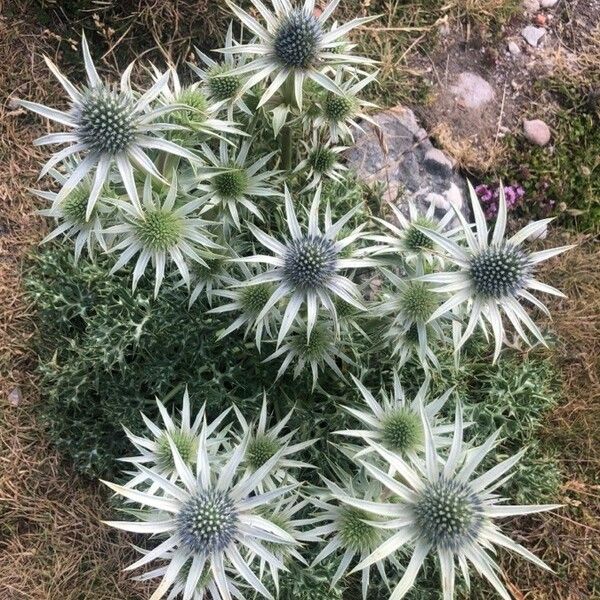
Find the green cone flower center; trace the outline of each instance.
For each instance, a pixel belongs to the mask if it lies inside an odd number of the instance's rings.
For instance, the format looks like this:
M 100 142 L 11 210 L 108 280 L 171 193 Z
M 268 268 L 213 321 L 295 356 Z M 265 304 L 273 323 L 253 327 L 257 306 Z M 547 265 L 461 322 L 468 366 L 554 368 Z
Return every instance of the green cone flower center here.
M 428 288 L 424 282 L 414 281 L 407 285 L 405 289 L 401 291 L 400 301 L 400 305 L 403 312 L 410 320 L 421 323 L 426 321 L 434 311 L 437 305 L 435 293 Z
M 260 284 L 242 288 L 241 292 L 240 301 L 244 312 L 246 312 L 252 315 L 258 314 L 263 308 L 271 296 L 273 291 L 271 285 L 267 284 Z
M 365 522 L 370 519 L 369 515 L 365 512 L 359 509 L 352 507 L 343 507 L 339 519 L 339 536 L 345 549 L 349 549 L 357 551 L 370 550 L 375 546 L 379 538 L 377 529 Z
M 180 218 L 171 212 L 162 210 L 156 210 L 145 213 L 145 218 L 136 224 L 136 230 L 138 238 L 145 248 L 154 251 L 165 251 L 177 245 L 181 238 L 182 232 L 182 223 Z
M 257 470 L 276 454 L 280 447 L 276 440 L 274 440 L 264 435 L 258 435 L 249 442 L 246 454 L 246 458 L 249 465 L 253 470 Z
M 284 19 L 276 32 L 273 44 L 273 50 L 276 57 L 283 66 L 292 68 L 303 69 L 310 68 L 315 62 L 318 56 L 322 32 L 321 24 L 316 17 L 301 10 L 296 10 Z
M 510 295 L 514 295 L 523 285 L 525 280 L 532 271 L 526 255 L 520 250 L 510 245 L 504 244 L 500 246 L 492 246 L 482 251 L 471 259 L 470 272 L 472 282 L 478 294 L 486 297 L 499 298 Z
M 423 432 L 420 418 L 417 414 L 410 410 L 405 408 L 400 408 L 390 413 L 385 415 L 382 424 L 382 430 L 383 440 L 386 446 L 402 454 L 414 450 L 420 446 L 422 439 Z
M 289 245 L 284 260 L 284 271 L 287 281 L 296 287 L 313 289 L 326 284 L 335 271 L 337 254 L 333 241 L 322 236 L 309 236 L 292 241 Z
M 91 190 L 91 186 L 87 183 L 83 183 L 78 186 L 66 197 L 61 206 L 62 211 L 66 220 L 78 226 L 82 227 L 88 224 L 86 217 L 86 211 Z M 90 220 L 92 220 L 96 211 L 96 206 L 94 206 Z
M 330 93 L 326 96 L 323 108 L 325 116 L 331 121 L 338 122 L 344 121 L 354 113 L 355 109 L 355 101 L 353 97 L 349 96 L 341 96 Z
M 435 483 L 429 484 L 421 494 L 420 498 L 414 506 L 416 522 L 422 536 L 426 541 L 436 546 L 452 550 L 456 550 L 476 537 L 480 529 L 483 520 L 481 502 L 466 484 L 448 480 L 442 478 Z
M 318 148 L 311 153 L 309 157 L 309 165 L 318 173 L 327 173 L 332 168 L 336 160 L 336 154 L 327 148 Z
M 432 240 L 414 226 L 415 224 L 425 228 L 433 229 L 435 226 L 433 222 L 425 218 L 419 218 L 413 223 L 412 223 L 406 231 L 404 240 L 406 248 L 410 251 L 419 253 L 425 250 L 431 250 L 434 248 L 434 244 Z
M 208 101 L 204 93 L 196 87 L 188 87 L 181 90 L 174 103 L 187 106 L 190 109 L 182 109 L 174 111 L 170 114 L 170 118 L 176 124 L 184 126 L 188 126 L 194 123 L 201 123 L 206 119 L 208 108 Z
M 213 552 L 221 552 L 227 547 L 236 535 L 238 526 L 238 516 L 233 502 L 227 493 L 215 490 L 209 490 L 199 493 L 190 499 L 183 507 L 177 517 L 179 533 L 183 544 L 191 551 L 207 555 Z
M 248 186 L 248 176 L 245 170 L 241 169 L 234 169 L 218 175 L 214 179 L 214 185 L 216 190 L 221 197 L 228 199 L 236 199 L 244 195 Z
M 309 339 L 307 339 L 307 334 L 306 330 L 302 330 L 297 333 L 291 338 L 290 342 L 292 346 L 299 354 L 302 358 L 308 361 L 320 361 L 327 355 L 330 346 L 332 333 L 330 329 L 316 322 Z
M 202 257 L 206 264 L 206 265 L 196 262 L 193 263 L 192 270 L 193 274 L 200 280 L 204 281 L 210 279 L 215 276 L 225 272 L 226 259 L 221 257 L 211 258 Z
M 191 435 L 177 430 L 167 433 L 166 431 L 157 441 L 158 446 L 156 454 L 157 456 L 157 462 L 160 468 L 166 471 L 174 471 L 175 465 L 173 455 L 169 441 L 169 436 L 184 462 L 190 466 L 195 460 L 197 449 L 197 440 Z
M 212 96 L 217 100 L 221 101 L 230 99 L 235 95 L 240 87 L 240 79 L 236 76 L 227 73 L 227 69 L 221 65 L 211 70 L 208 81 L 208 86 Z
M 88 90 L 84 96 L 78 117 L 78 134 L 80 139 L 92 152 L 113 155 L 125 151 L 133 141 L 135 136 L 136 122 L 132 98 L 125 94 L 115 92 L 103 87 Z

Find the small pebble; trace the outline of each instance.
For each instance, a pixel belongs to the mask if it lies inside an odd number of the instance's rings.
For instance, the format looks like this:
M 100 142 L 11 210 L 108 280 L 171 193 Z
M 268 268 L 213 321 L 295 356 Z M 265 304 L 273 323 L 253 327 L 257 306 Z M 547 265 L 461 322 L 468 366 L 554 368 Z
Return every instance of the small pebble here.
M 545 26 L 547 21 L 547 17 L 543 13 L 539 13 L 535 16 L 534 20 L 535 24 L 541 26 Z
M 513 40 L 512 40 L 508 42 L 508 49 L 510 53 L 514 56 L 517 56 L 521 54 L 521 49 L 519 45 Z
M 533 13 L 539 10 L 540 8 L 540 4 L 539 0 L 524 0 L 523 3 L 523 8 L 528 12 Z
M 558 0 L 541 0 L 541 4 L 540 2 L 542 8 L 552 8 L 558 4 Z
M 22 394 L 20 388 L 16 387 L 12 389 L 8 395 L 8 399 L 9 403 L 13 406 L 17 406 L 21 403 L 22 399 Z
M 524 133 L 527 140 L 536 145 L 540 146 L 544 146 L 548 144 L 551 138 L 551 133 L 549 127 L 544 121 L 537 119 L 533 120 L 524 120 L 523 125 Z
M 547 31 L 543 28 L 531 26 L 528 26 L 523 29 L 521 33 L 522 37 L 526 40 L 529 45 L 535 48 L 538 46 L 539 41 L 543 38 Z

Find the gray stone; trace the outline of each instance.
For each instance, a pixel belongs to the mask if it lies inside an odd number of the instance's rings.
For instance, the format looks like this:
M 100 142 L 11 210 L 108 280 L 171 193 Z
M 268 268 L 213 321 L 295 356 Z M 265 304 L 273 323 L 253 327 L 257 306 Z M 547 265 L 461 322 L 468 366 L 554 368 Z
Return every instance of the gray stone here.
M 478 109 L 482 107 L 495 99 L 495 93 L 493 88 L 487 81 L 477 74 L 470 72 L 464 72 L 459 74 L 455 83 L 450 87 L 450 91 L 462 106 L 469 109 Z
M 513 40 L 510 40 L 507 45 L 509 51 L 513 56 L 517 56 L 521 54 L 521 49 L 517 42 Z
M 8 395 L 8 399 L 9 403 L 13 406 L 17 406 L 21 404 L 22 400 L 22 393 L 19 387 L 16 387 L 12 389 Z
M 544 146 L 548 144 L 551 138 L 551 132 L 548 126 L 544 121 L 537 119 L 533 120 L 524 120 L 523 124 L 524 134 L 528 141 L 539 146 Z
M 382 183 L 385 187 L 383 201 L 396 204 L 402 209 L 409 197 L 421 211 L 427 210 L 433 201 L 436 208 L 436 215 L 439 219 L 453 206 L 465 210 L 466 186 L 461 176 L 455 171 L 452 161 L 440 150 L 434 148 L 426 133 L 418 123 L 413 112 L 403 107 L 396 107 L 372 116 L 379 128 L 363 121 L 364 132 L 358 132 L 355 137 L 355 145 L 345 152 L 349 167 L 355 169 L 359 177 L 368 183 Z
M 557 5 L 559 0 L 541 0 L 541 7 L 544 8 L 552 8 Z
M 545 28 L 532 26 L 531 25 L 524 28 L 521 33 L 522 37 L 526 40 L 529 45 L 535 48 L 537 47 L 541 39 L 545 36 L 546 32 Z
M 523 0 L 523 7 L 526 12 L 533 13 L 539 10 L 540 8 L 540 4 L 539 0 Z

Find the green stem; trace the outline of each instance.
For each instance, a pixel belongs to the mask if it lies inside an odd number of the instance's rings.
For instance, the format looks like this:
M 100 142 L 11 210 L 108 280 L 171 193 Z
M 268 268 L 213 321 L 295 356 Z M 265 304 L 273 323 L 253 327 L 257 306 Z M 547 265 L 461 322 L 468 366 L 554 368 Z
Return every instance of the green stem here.
M 293 134 L 292 127 L 287 124 L 282 127 L 280 134 L 280 137 L 282 164 L 282 168 L 288 172 L 292 170 L 293 162 Z M 296 101 L 294 89 L 294 75 L 289 75 L 282 88 L 283 97 L 285 104 L 291 108 L 296 107 Z

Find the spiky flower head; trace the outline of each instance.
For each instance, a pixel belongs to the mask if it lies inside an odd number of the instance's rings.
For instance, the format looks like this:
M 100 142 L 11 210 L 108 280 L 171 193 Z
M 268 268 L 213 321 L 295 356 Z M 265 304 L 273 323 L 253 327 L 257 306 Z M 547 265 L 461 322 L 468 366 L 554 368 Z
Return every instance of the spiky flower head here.
M 426 404 L 430 381 L 428 376 L 411 402 L 407 400 L 399 380 L 398 372 L 394 372 L 393 381 L 393 393 L 389 394 L 385 390 L 381 390 L 382 402 L 378 402 L 373 395 L 356 377 L 351 376 L 369 410 L 365 411 L 351 406 L 343 406 L 344 410 L 361 422 L 366 429 L 336 431 L 336 433 L 366 442 L 368 440 L 375 441 L 389 450 L 413 461 L 422 453 L 424 434 L 421 417 L 421 408 L 432 424 L 432 434 L 436 448 L 450 445 L 444 434 L 448 432 L 448 426 L 436 422 L 439 412 L 448 400 L 452 390 Z M 358 456 L 373 452 L 372 447 L 360 449 Z
M 266 542 L 275 546 L 295 546 L 299 540 L 268 518 L 269 506 L 290 493 L 297 485 L 283 485 L 267 493 L 260 493 L 265 478 L 273 471 L 285 450 L 285 446 L 260 468 L 248 476 L 242 466 L 249 440 L 247 435 L 222 457 L 211 455 L 208 448 L 209 426 L 205 422 L 198 435 L 197 452 L 194 469 L 187 465 L 174 442 L 170 442 L 176 477 L 172 481 L 140 464 L 136 467 L 150 482 L 155 493 L 149 493 L 132 486 L 123 486 L 105 482 L 114 492 L 141 507 L 135 511 L 137 521 L 113 521 L 106 524 L 122 530 L 149 535 L 153 538 L 160 534 L 163 540 L 127 569 L 140 568 L 158 558 L 170 561 L 151 600 L 159 600 L 171 591 L 170 598 L 179 591 L 189 600 L 203 584 L 211 589 L 215 600 L 230 600 L 232 591 L 242 582 L 267 598 L 273 598 L 262 580 L 265 566 L 275 575 L 284 565 L 266 546 Z M 256 572 L 255 557 L 260 559 L 261 568 Z M 156 576 L 154 571 L 148 577 Z
M 266 490 L 276 489 L 286 482 L 296 481 L 293 474 L 299 468 L 312 468 L 310 464 L 290 458 L 291 456 L 300 452 L 314 444 L 316 440 L 311 440 L 289 445 L 297 430 L 290 431 L 283 433 L 294 412 L 292 409 L 272 427 L 268 427 L 269 418 L 266 393 L 263 393 L 263 402 L 257 423 L 248 423 L 243 414 L 234 406 L 235 411 L 241 428 L 241 438 L 248 437 L 248 441 L 244 461 L 249 474 L 259 469 L 277 453 L 280 457 L 269 475 L 267 475 L 261 484 L 259 491 L 263 492 L 262 485 Z
M 333 300 L 338 297 L 364 311 L 357 286 L 340 272 L 344 270 L 370 266 L 374 263 L 368 259 L 358 259 L 349 248 L 350 244 L 361 237 L 364 224 L 355 229 L 342 239 L 338 239 L 344 226 L 360 208 L 360 205 L 350 211 L 334 224 L 331 220 L 331 211 L 328 204 L 325 214 L 325 227 L 323 231 L 319 228 L 319 214 L 321 191 L 320 185 L 316 190 L 310 211 L 307 231 L 303 232 L 299 224 L 291 195 L 286 186 L 285 193 L 286 217 L 291 239 L 278 240 L 249 223 L 249 228 L 258 241 L 274 254 L 266 256 L 261 255 L 245 258 L 249 262 L 263 262 L 273 267 L 270 271 L 251 280 L 249 284 L 261 284 L 267 281 L 276 282 L 277 287 L 257 319 L 264 319 L 275 306 L 285 297 L 289 298 L 276 342 L 280 345 L 293 323 L 301 317 L 300 309 L 306 307 L 307 337 L 311 336 L 320 304 L 332 314 L 337 328 L 337 322 Z
M 478 573 L 487 579 L 503 599 L 510 600 L 510 596 L 497 575 L 499 568 L 495 561 L 495 545 L 512 550 L 543 568 L 548 568 L 540 559 L 502 533 L 494 519 L 558 509 L 557 505 L 509 506 L 495 491 L 509 479 L 507 474 L 522 456 L 522 452 L 501 462 L 488 471 L 481 471 L 481 463 L 497 443 L 498 431 L 477 448 L 471 448 L 463 442 L 462 406 L 458 403 L 451 447 L 445 459 L 438 455 L 429 419 L 421 407 L 421 417 L 424 434 L 425 461 L 406 462 L 400 455 L 371 440 L 366 440 L 370 447 L 390 468 L 386 471 L 369 462 L 359 461 L 373 480 L 383 485 L 385 493 L 375 501 L 350 495 L 339 486 L 330 485 L 333 495 L 341 503 L 367 512 L 376 523 L 389 532 L 389 538 L 356 566 L 352 572 L 364 569 L 387 560 L 396 561 L 400 559 L 405 548 L 413 548 L 412 556 L 391 596 L 392 600 L 399 600 L 405 596 L 413 585 L 428 554 L 436 553 L 439 561 L 444 598 L 451 600 L 454 596 L 456 564 L 457 560 L 465 580 L 469 582 L 469 562 Z M 399 477 L 390 477 L 390 470 L 397 473 Z
M 82 250 L 87 247 L 88 256 L 94 256 L 96 248 L 100 247 L 103 251 L 107 251 L 110 238 L 104 231 L 106 223 L 113 210 L 109 203 L 115 198 L 115 192 L 106 184 L 103 189 L 88 218 L 87 208 L 93 182 L 89 177 L 80 182 L 61 202 L 56 202 L 57 193 L 44 190 L 31 190 L 36 196 L 51 203 L 50 208 L 39 210 L 37 214 L 57 220 L 58 224 L 40 243 L 45 243 L 62 235 L 69 239 L 74 238 L 74 253 L 75 263 L 79 260 Z M 64 184 L 68 180 L 68 175 L 64 175 L 53 168 L 49 174 L 60 184 Z
M 297 379 L 308 365 L 311 370 L 314 390 L 320 370 L 330 369 L 343 380 L 344 376 L 336 361 L 341 363 L 352 364 L 352 360 L 342 351 L 340 342 L 336 339 L 335 326 L 326 315 L 321 315 L 316 321 L 308 338 L 308 327 L 304 320 L 298 320 L 285 337 L 282 345 L 265 360 L 268 361 L 283 357 L 283 361 L 277 373 L 277 380 L 281 377 L 292 363 L 295 363 L 293 375 Z
M 378 525 L 377 520 L 372 518 L 371 514 L 362 509 L 339 502 L 335 496 L 338 486 L 325 479 L 327 488 L 312 497 L 311 502 L 319 511 L 312 520 L 317 526 L 309 532 L 313 535 L 328 537 L 327 542 L 313 561 L 311 569 L 327 560 L 331 561 L 336 555 L 341 556 L 336 569 L 330 579 L 332 587 L 336 585 L 346 573 L 349 566 L 354 562 L 361 562 L 377 548 L 385 538 L 384 532 Z M 343 481 L 342 486 L 349 496 L 357 496 L 369 501 L 375 501 L 381 496 L 382 488 L 379 482 L 367 479 L 364 470 L 360 470 L 351 476 L 343 472 L 339 474 Z M 362 570 L 361 576 L 363 600 L 367 598 L 371 573 L 370 566 Z M 382 580 L 389 584 L 385 571 L 377 564 Z
M 238 261 L 237 265 L 241 271 L 243 278 L 239 280 L 234 280 L 227 289 L 216 289 L 213 294 L 214 297 L 228 299 L 229 303 L 218 306 L 208 311 L 211 314 L 239 313 L 233 322 L 220 333 L 217 339 L 222 339 L 245 325 L 247 335 L 251 329 L 255 328 L 255 339 L 257 347 L 260 351 L 263 334 L 271 335 L 280 316 L 275 308 L 266 319 L 257 319 L 261 312 L 273 294 L 275 287 L 268 281 L 255 285 L 247 285 L 248 281 L 262 274 L 261 270 L 251 271 L 248 265 Z
M 531 343 L 522 325 L 542 344 L 547 344 L 540 330 L 522 306 L 522 299 L 548 314 L 547 308 L 529 290 L 535 290 L 563 297 L 560 291 L 535 279 L 535 269 L 539 263 L 574 247 L 566 246 L 535 252 L 529 251 L 522 245 L 527 239 L 545 229 L 552 218 L 531 223 L 506 240 L 507 207 L 504 192 L 500 192 L 498 217 L 491 238 L 483 211 L 473 187 L 469 184 L 471 202 L 475 220 L 476 231 L 468 224 L 460 211 L 453 209 L 463 228 L 466 247 L 437 232 L 419 227 L 420 231 L 426 235 L 445 251 L 450 262 L 458 268 L 452 271 L 425 275 L 420 279 L 436 284 L 434 291 L 453 295 L 430 316 L 430 322 L 461 304 L 467 305 L 469 316 L 467 325 L 456 347 L 457 352 L 472 334 L 478 324 L 485 330 L 486 320 L 491 326 L 495 341 L 494 361 L 499 357 L 505 335 L 501 312 L 505 314 L 520 337 L 527 343 Z
M 123 74 L 118 88 L 101 80 L 94 66 L 85 37 L 82 37 L 82 49 L 87 79 L 86 86 L 76 87 L 63 75 L 52 61 L 45 56 L 46 64 L 69 95 L 70 107 L 67 112 L 50 108 L 37 103 L 21 101 L 22 106 L 40 115 L 68 127 L 70 131 L 45 135 L 35 141 L 35 145 L 68 144 L 66 148 L 55 154 L 42 169 L 40 177 L 50 172 L 53 167 L 62 162 L 83 155 L 82 159 L 64 182 L 54 201 L 54 207 L 60 205 L 65 199 L 90 173 L 94 172 L 93 181 L 86 208 L 86 219 L 90 218 L 94 207 L 109 177 L 112 166 L 117 167 L 124 187 L 133 204 L 139 208 L 139 200 L 132 163 L 144 172 L 159 179 L 163 178 L 145 151 L 152 150 L 172 154 L 197 163 L 196 156 L 182 147 L 157 135 L 170 129 L 171 125 L 161 119 L 178 107 L 151 108 L 152 103 L 166 88 L 170 76 L 169 72 L 157 75 L 153 86 L 140 96 L 132 90 L 130 79 L 133 63 L 128 67 Z
M 229 144 L 225 140 L 220 141 L 218 157 L 207 144 L 202 144 L 202 153 L 209 166 L 203 169 L 203 173 L 208 176 L 206 183 L 200 183 L 196 188 L 203 193 L 202 200 L 207 203 L 201 212 L 214 215 L 215 220 L 221 221 L 227 235 L 232 224 L 239 231 L 241 227 L 240 215 L 247 218 L 252 216 L 263 221 L 263 206 L 259 206 L 256 202 L 276 198 L 282 195 L 275 185 L 278 172 L 265 168 L 277 152 L 272 152 L 253 161 L 247 159 L 254 140 L 250 139 L 240 144 L 237 154 L 231 155 Z
M 155 295 L 157 295 L 163 280 L 168 259 L 173 262 L 186 284 L 190 284 L 189 264 L 195 262 L 207 266 L 200 253 L 221 249 L 212 239 L 213 235 L 208 229 L 208 222 L 193 215 L 203 203 L 198 199 L 193 199 L 178 186 L 177 178 L 175 174 L 165 196 L 163 189 L 157 191 L 153 188 L 151 177 L 146 178 L 143 194 L 143 205 L 139 208 L 118 200 L 113 203 L 119 210 L 124 222 L 106 229 L 106 233 L 118 235 L 120 240 L 110 252 L 123 252 L 111 270 L 111 275 L 130 261 L 135 254 L 139 254 L 133 273 L 133 286 L 134 290 L 150 260 L 155 268 Z
M 214 60 L 196 48 L 196 53 L 203 64 L 202 68 L 189 62 L 190 69 L 200 78 L 208 97 L 218 111 L 221 107 L 226 107 L 229 121 L 233 121 L 235 110 L 251 117 L 252 112 L 241 96 L 240 91 L 245 81 L 243 77 L 234 72 L 235 68 L 243 67 L 246 62 L 246 55 L 242 54 L 235 56 L 229 52 L 225 52 L 223 61 L 219 63 Z M 230 23 L 225 40 L 225 48 L 230 49 L 240 44 L 233 37 L 233 23 Z
M 375 17 L 357 18 L 339 27 L 327 31 L 326 24 L 340 1 L 331 0 L 318 17 L 314 12 L 315 5 L 314 0 L 306 0 L 301 8 L 294 8 L 289 0 L 275 1 L 271 12 L 261 0 L 251 0 L 255 9 L 265 22 L 264 26 L 246 11 L 226 0 L 229 6 L 239 20 L 257 37 L 252 44 L 243 44 L 221 49 L 224 54 L 253 54 L 254 60 L 234 70 L 234 74 L 254 73 L 241 89 L 241 94 L 266 78 L 271 82 L 259 103 L 259 107 L 268 102 L 286 80 L 290 81 L 296 104 L 301 107 L 305 81 L 311 80 L 321 87 L 334 93 L 342 93 L 337 84 L 324 74 L 326 67 L 343 64 L 351 65 L 372 63 L 370 59 L 334 51 L 342 44 L 338 41 L 351 30 L 358 26 L 374 19 Z
M 298 163 L 295 172 L 299 172 L 306 171 L 306 178 L 308 181 L 303 191 L 307 191 L 316 188 L 325 177 L 337 182 L 342 181 L 342 174 L 349 169 L 339 161 L 340 155 L 347 148 L 340 146 L 333 146 L 330 141 L 323 143 L 319 140 L 317 132 L 314 132 L 311 145 L 303 142 L 306 155 L 305 159 Z
M 349 77 L 345 72 L 340 70 L 336 74 L 336 83 L 339 89 L 337 93 L 327 92 L 318 103 L 319 113 L 313 124 L 318 128 L 327 130 L 332 143 L 336 143 L 340 140 L 347 141 L 354 141 L 353 130 L 357 129 L 363 131 L 358 121 L 366 121 L 377 127 L 377 123 L 366 113 L 366 109 L 376 108 L 376 105 L 361 98 L 359 94 L 364 88 L 376 80 L 377 72 L 371 74 L 361 79 L 358 74 L 354 74 Z
M 187 387 L 183 395 L 183 399 L 179 417 L 172 416 L 162 401 L 157 398 L 156 402 L 161 420 L 159 424 L 153 422 L 145 414 L 141 415 L 148 432 L 145 436 L 135 435 L 125 427 L 127 437 L 139 453 L 139 455 L 123 458 L 122 461 L 136 466 L 142 465 L 171 480 L 176 478 L 176 466 L 171 448 L 175 446 L 183 462 L 189 466 L 195 465 L 197 458 L 200 428 L 205 417 L 205 405 L 201 407 L 192 422 L 191 415 L 191 404 Z M 219 430 L 230 409 L 227 409 L 211 422 L 207 429 L 207 451 L 214 460 L 218 460 L 218 455 L 224 440 L 224 430 Z M 140 472 L 127 482 L 126 486 L 134 488 L 147 481 L 148 477 L 145 472 Z M 152 481 L 147 493 L 155 493 L 158 489 L 157 483 Z

